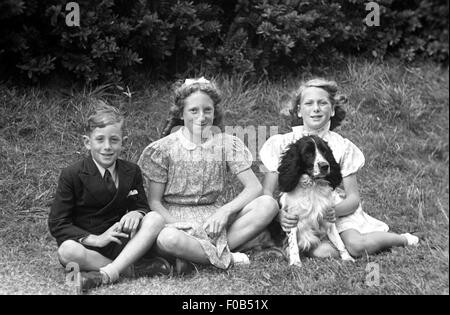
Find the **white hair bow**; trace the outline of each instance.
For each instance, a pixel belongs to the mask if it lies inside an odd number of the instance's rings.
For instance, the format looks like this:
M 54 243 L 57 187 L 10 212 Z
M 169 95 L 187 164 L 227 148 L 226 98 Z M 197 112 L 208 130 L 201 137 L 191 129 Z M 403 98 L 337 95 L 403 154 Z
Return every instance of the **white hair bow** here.
M 211 82 L 203 77 L 202 77 L 198 79 L 186 79 L 184 83 L 184 85 L 191 85 L 197 83 L 204 83 L 206 84 L 211 83 Z

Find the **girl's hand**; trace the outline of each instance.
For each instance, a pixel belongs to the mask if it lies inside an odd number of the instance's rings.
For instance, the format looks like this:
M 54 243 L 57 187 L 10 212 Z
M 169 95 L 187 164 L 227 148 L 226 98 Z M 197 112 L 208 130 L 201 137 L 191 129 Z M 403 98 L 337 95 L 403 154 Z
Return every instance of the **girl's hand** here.
M 138 211 L 130 211 L 122 217 L 119 223 L 119 231 L 129 234 L 132 236 L 134 236 L 136 232 L 143 217 L 143 214 Z
M 336 215 L 335 208 L 333 207 L 329 207 L 325 212 L 323 218 L 324 220 L 329 222 L 330 223 L 335 223 L 336 221 Z
M 209 218 L 208 218 L 203 227 L 208 236 L 213 239 L 219 236 L 222 231 L 226 226 L 228 222 L 230 214 L 226 211 L 221 208 L 220 208 Z
M 282 228 L 285 232 L 288 232 L 297 225 L 298 221 L 299 220 L 298 215 L 292 214 L 289 213 L 282 209 L 281 209 L 278 215 L 279 221 Z

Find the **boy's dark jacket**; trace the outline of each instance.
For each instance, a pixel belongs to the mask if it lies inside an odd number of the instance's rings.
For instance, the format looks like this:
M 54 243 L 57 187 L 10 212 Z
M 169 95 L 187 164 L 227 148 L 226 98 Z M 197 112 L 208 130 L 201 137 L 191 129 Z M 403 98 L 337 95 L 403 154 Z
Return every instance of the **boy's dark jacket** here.
M 55 198 L 50 211 L 48 222 L 50 232 L 56 239 L 58 246 L 66 240 L 78 240 L 91 234 L 100 235 L 120 219 L 127 211 L 138 210 L 148 213 L 149 207 L 143 185 L 142 174 L 140 169 L 136 164 L 119 159 L 116 162 L 116 170 L 119 180 L 119 185 L 116 193 L 113 198 L 107 190 L 103 182 L 100 172 L 91 157 L 89 156 L 84 159 L 62 170 L 59 180 Z M 138 194 L 128 195 L 135 190 Z

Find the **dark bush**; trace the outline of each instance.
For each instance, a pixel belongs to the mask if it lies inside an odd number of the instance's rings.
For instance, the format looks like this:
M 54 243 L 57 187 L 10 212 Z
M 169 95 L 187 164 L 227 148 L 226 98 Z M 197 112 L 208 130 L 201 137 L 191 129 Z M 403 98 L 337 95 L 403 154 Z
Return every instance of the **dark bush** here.
M 133 0 L 79 0 L 80 14 L 80 26 L 70 27 L 66 25 L 66 1 L 36 0 L 0 0 L 0 71 L 15 77 L 21 76 L 36 81 L 54 74 L 65 74 L 88 83 L 111 81 L 116 82 L 132 73 L 142 71 L 161 76 L 222 72 L 255 75 L 270 75 L 300 70 L 303 66 L 330 64 L 344 55 L 365 55 L 378 58 L 394 55 L 408 62 L 423 58 L 428 58 L 448 65 L 448 0 L 377 0 L 380 7 L 380 26 L 368 26 L 364 19 L 370 11 L 366 10 L 367 0 L 322 0 L 318 1 L 298 0 Z

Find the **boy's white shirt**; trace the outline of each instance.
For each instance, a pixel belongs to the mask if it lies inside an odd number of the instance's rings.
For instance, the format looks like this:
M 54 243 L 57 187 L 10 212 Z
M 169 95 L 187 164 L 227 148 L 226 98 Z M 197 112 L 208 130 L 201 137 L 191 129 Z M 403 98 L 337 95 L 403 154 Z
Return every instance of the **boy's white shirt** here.
M 116 188 L 118 188 L 119 180 L 116 173 L 116 167 L 115 169 L 116 163 L 115 161 L 114 164 L 108 168 L 108 169 L 111 174 L 113 180 L 115 184 Z M 103 179 L 106 169 L 100 165 L 93 159 L 93 160 L 101 174 L 101 175 Z

